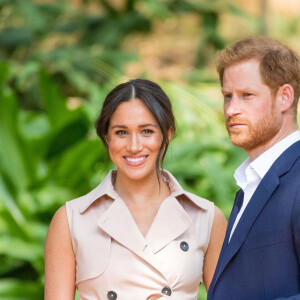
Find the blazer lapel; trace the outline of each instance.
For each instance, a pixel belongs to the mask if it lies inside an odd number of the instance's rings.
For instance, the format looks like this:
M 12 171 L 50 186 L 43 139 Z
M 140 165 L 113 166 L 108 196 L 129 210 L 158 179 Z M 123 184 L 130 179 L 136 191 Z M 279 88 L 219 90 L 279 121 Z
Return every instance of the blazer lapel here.
M 235 219 L 237 214 L 237 210 L 236 212 L 234 211 L 238 209 L 236 203 L 238 202 L 239 198 L 244 196 L 243 190 L 239 190 L 236 194 L 235 196 L 234 205 L 230 215 L 229 220 L 227 227 L 226 233 L 222 247 L 218 261 L 214 275 L 214 276 L 209 289 L 209 292 L 212 291 L 215 284 L 218 278 L 221 273 L 220 269 L 222 265 L 222 272 L 224 268 L 222 263 L 223 261 L 224 255 L 228 246 L 228 242 L 231 230 Z
M 270 173 L 268 176 L 263 178 L 263 179 L 257 188 L 237 225 L 229 243 L 228 244 L 228 240 L 230 233 L 230 227 L 226 234 L 226 238 L 224 242 L 228 245 L 226 245 L 222 256 L 220 265 L 217 276 L 216 281 L 234 255 L 235 255 L 240 248 L 247 236 L 253 224 L 263 208 L 270 198 L 273 192 L 279 184 L 279 180 L 278 175 L 274 173 Z
M 229 220 L 227 228 L 226 235 L 224 240 L 228 245 L 228 242 L 230 235 L 233 226 L 239 211 L 240 207 L 240 206 L 237 205 L 238 202 L 242 202 L 243 200 L 244 194 L 242 189 L 240 189 L 237 193 L 235 199 L 234 204 Z

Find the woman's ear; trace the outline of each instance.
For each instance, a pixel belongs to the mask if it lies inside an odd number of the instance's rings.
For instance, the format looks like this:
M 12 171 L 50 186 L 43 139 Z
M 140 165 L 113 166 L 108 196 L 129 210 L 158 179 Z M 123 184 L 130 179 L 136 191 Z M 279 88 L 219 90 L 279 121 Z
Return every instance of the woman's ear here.
M 294 91 L 293 87 L 289 84 L 283 84 L 279 89 L 277 93 L 277 97 L 280 97 L 279 102 L 280 100 L 280 104 L 281 112 L 284 112 L 290 109 L 290 108 L 293 104 L 294 100 Z
M 109 146 L 109 140 L 108 135 L 104 135 L 106 136 L 104 137 L 107 145 Z
M 174 132 L 174 128 L 172 127 L 170 127 L 168 131 L 168 141 L 170 142 L 172 139 Z

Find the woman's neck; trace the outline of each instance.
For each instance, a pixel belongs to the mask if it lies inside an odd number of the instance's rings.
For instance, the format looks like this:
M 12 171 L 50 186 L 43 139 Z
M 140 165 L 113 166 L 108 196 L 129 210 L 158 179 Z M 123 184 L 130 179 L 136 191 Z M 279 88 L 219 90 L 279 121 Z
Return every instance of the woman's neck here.
M 115 189 L 119 195 L 123 200 L 128 208 L 139 229 L 143 236 L 146 236 L 153 222 L 162 202 L 170 195 L 170 191 L 167 185 L 160 176 L 160 182 L 155 174 L 150 179 L 149 177 L 144 180 L 137 181 L 128 179 L 121 176 L 117 174 L 115 185 Z
M 150 178 L 146 178 L 141 180 L 133 180 L 125 178 L 121 175 L 117 173 L 116 179 L 114 185 L 115 189 L 119 195 L 125 202 L 133 204 L 134 203 L 141 205 L 143 203 L 145 204 L 149 202 L 153 202 L 155 200 L 162 200 L 170 195 L 169 189 L 166 183 L 163 180 L 161 175 L 158 179 L 156 174 Z

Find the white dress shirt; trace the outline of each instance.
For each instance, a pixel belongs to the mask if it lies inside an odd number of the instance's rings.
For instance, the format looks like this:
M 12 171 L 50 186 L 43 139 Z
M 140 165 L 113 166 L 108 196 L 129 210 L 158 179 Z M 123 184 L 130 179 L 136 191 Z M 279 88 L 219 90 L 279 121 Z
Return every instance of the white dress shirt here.
M 272 165 L 281 154 L 294 143 L 300 140 L 300 132 L 297 130 L 270 148 L 258 157 L 252 162 L 250 162 L 250 158 L 246 159 L 236 170 L 234 174 L 235 179 L 238 186 L 243 190 L 244 194 L 244 198 L 243 203 L 234 223 L 231 232 L 229 239 L 229 242 L 239 221 L 245 209 L 250 201 L 253 194 L 264 176 L 268 171 Z

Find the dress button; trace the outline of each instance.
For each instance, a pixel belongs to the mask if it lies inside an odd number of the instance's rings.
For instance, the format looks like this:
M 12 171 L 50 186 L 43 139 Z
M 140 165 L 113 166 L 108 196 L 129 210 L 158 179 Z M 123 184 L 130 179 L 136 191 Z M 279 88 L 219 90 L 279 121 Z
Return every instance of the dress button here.
M 184 251 L 188 251 L 189 250 L 189 246 L 188 243 L 183 241 L 183 242 L 180 243 L 180 248 Z
M 113 291 L 109 291 L 107 294 L 107 298 L 110 300 L 116 300 L 117 298 L 117 294 Z
M 170 296 L 172 292 L 170 288 L 168 287 L 164 287 L 161 291 L 161 293 L 166 294 L 164 295 Z

